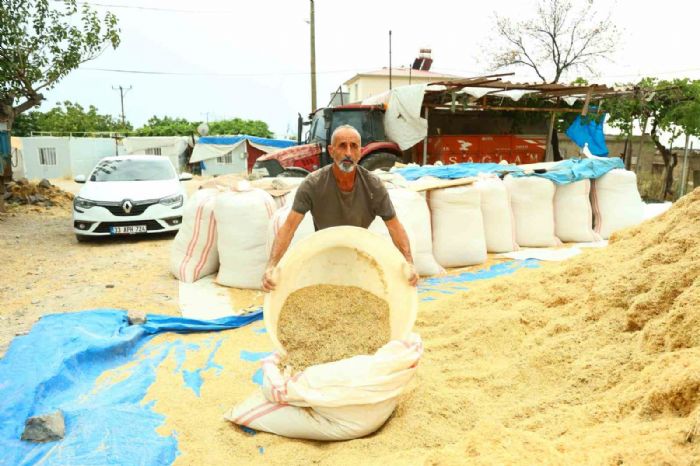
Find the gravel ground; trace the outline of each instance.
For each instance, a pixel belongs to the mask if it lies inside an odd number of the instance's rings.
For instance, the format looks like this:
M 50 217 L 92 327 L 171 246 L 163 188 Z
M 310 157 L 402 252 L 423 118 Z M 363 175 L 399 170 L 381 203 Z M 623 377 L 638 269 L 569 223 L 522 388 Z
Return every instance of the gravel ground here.
M 179 315 L 178 298 L 178 282 L 169 272 L 169 250 L 174 235 L 149 235 L 134 237 L 107 238 L 85 243 L 77 243 L 71 227 L 71 205 L 51 207 L 9 206 L 8 212 L 0 215 L 0 277 L 0 356 L 4 354 L 15 335 L 29 331 L 32 325 L 44 314 L 106 308 L 141 310 L 151 313 Z M 75 193 L 81 187 L 70 181 L 51 180 L 63 189 Z M 190 192 L 197 187 L 191 181 L 187 187 Z

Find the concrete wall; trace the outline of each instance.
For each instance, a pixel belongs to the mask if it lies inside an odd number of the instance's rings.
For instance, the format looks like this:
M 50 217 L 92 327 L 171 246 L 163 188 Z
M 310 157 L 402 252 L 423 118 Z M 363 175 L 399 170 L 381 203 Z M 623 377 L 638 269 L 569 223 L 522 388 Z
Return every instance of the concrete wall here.
M 115 140 L 110 138 L 70 138 L 71 175 L 74 177 L 81 174 L 87 177 L 92 171 L 96 164 L 105 157 L 117 155 L 118 151 Z
M 57 178 L 72 177 L 69 138 L 61 137 L 30 137 L 26 138 L 22 138 L 22 154 L 24 161 L 25 177 L 31 180 L 36 180 L 44 178 Z M 56 165 L 42 165 L 40 162 L 40 148 L 54 149 L 56 156 Z
M 218 162 L 216 158 L 203 161 L 205 167 L 202 172 L 202 175 L 207 176 L 231 174 L 236 174 L 238 173 L 247 174 L 247 159 L 248 155 L 246 151 L 246 144 L 240 144 L 233 150 L 232 157 L 232 163 L 224 163 Z

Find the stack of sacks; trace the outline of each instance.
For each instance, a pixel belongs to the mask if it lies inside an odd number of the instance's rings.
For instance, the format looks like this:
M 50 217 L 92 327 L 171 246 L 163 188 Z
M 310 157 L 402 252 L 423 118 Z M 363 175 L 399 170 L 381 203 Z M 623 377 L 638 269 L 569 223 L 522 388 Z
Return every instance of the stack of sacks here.
M 593 211 L 595 230 L 603 239 L 608 239 L 614 231 L 636 225 L 643 221 L 643 202 L 638 192 L 636 176 L 634 172 L 621 169 L 615 169 L 593 181 L 591 192 L 591 202 Z
M 480 194 L 484 229 L 487 251 L 494 253 L 503 253 L 515 251 L 519 249 L 516 239 L 515 221 L 512 213 L 510 196 L 504 183 L 497 175 L 480 174 L 475 184 Z
M 555 185 L 548 179 L 533 176 L 529 177 L 514 177 L 508 174 L 504 181 L 510 195 L 513 215 L 515 220 L 517 244 L 522 247 L 550 247 L 562 245 L 560 241 L 555 234 L 554 205 Z
M 248 182 L 240 182 L 232 190 L 221 193 L 217 197 L 214 210 L 218 226 L 218 247 L 220 259 L 220 265 L 217 282 L 222 285 L 239 288 L 259 289 L 268 258 L 267 251 L 267 241 L 268 229 L 276 207 L 273 197 L 262 189 L 252 188 Z
M 189 283 L 216 272 L 219 266 L 219 258 L 217 246 L 217 240 L 216 221 L 214 213 L 214 206 L 218 192 L 217 188 L 199 189 L 185 204 L 183 215 L 183 222 L 172 244 L 170 259 L 170 269 L 172 274 L 181 281 Z
M 388 186 L 388 192 L 398 218 L 406 231 L 409 240 L 415 267 L 418 274 L 422 276 L 434 275 L 445 271 L 438 263 L 433 255 L 433 245 L 431 229 L 431 217 L 426 200 L 422 195 L 412 190 L 400 188 L 392 188 Z M 377 217 L 370 226 L 369 230 L 389 237 L 389 233 L 383 220 Z
M 457 267 L 478 264 L 485 262 L 487 257 L 487 250 L 481 206 L 481 198 L 479 189 L 472 185 L 432 190 L 428 192 L 428 203 L 431 211 L 433 231 L 433 250 L 435 259 L 442 267 Z
M 591 180 L 585 179 L 580 181 L 562 185 L 557 185 L 554 200 L 555 230 L 556 235 L 562 242 L 592 242 L 601 240 L 600 236 L 593 229 L 593 218 L 590 197 Z
M 277 234 L 291 211 L 293 200 L 293 195 L 290 199 L 289 197 L 286 205 L 275 212 L 269 225 L 267 236 L 267 247 L 266 245 L 267 256 L 269 257 L 271 252 L 273 243 Z M 307 212 L 298 227 L 289 245 L 290 248 L 299 241 L 309 236 L 315 232 L 315 228 L 311 214 Z

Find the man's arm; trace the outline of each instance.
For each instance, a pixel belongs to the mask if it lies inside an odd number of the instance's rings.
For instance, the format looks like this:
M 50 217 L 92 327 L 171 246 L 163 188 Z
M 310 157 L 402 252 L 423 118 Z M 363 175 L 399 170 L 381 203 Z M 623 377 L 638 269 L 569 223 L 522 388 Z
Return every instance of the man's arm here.
M 272 247 L 271 254 L 266 267 L 262 282 L 262 287 L 264 291 L 270 291 L 274 289 L 276 284 L 272 278 L 272 272 L 277 265 L 288 248 L 295 233 L 299 225 L 304 218 L 304 214 L 291 210 L 287 218 L 275 237 Z
M 384 220 L 388 230 L 394 244 L 404 257 L 410 266 L 412 274 L 409 278 L 409 284 L 412 286 L 416 286 L 418 280 L 418 276 L 413 265 L 413 260 L 410 248 L 410 243 L 404 228 L 396 216 L 395 216 L 389 220 Z

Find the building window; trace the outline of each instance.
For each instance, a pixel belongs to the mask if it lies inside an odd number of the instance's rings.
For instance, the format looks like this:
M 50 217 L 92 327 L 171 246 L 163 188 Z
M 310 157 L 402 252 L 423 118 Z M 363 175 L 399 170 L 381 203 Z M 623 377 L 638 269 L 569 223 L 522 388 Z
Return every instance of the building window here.
M 233 156 L 232 151 L 220 157 L 217 157 L 217 162 L 221 164 L 232 164 L 233 162 Z
M 145 154 L 148 155 L 162 155 L 161 148 L 159 147 L 155 147 L 157 148 L 148 148 L 145 150 Z
M 56 151 L 54 147 L 50 148 L 39 148 L 39 161 L 40 165 L 56 165 Z

